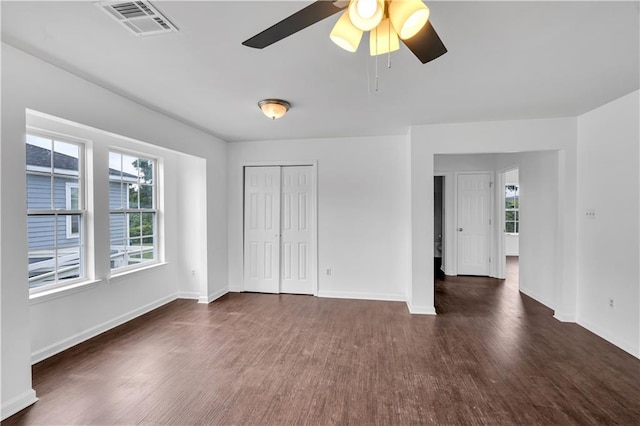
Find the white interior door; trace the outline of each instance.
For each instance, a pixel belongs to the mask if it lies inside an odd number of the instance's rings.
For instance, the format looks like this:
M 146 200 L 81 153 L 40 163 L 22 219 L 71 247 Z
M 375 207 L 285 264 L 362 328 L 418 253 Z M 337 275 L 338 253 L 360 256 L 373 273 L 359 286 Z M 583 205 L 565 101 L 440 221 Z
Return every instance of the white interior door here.
M 464 174 L 458 175 L 457 184 L 457 262 L 459 275 L 473 275 L 488 276 L 490 272 L 490 187 L 491 177 L 489 173 L 480 173 L 476 174 Z
M 312 246 L 313 212 L 311 207 L 313 187 L 311 166 L 297 166 L 293 167 L 282 167 L 282 220 L 281 224 L 282 234 L 282 258 L 281 285 L 280 290 L 285 293 L 314 294 L 314 283 L 312 271 L 312 263 L 313 253 Z
M 316 285 L 316 250 L 314 237 L 316 228 L 315 209 L 315 188 L 313 166 L 275 166 L 273 167 L 245 167 L 244 214 L 244 291 L 279 293 L 314 294 Z
M 244 219 L 244 290 L 267 293 L 278 293 L 280 288 L 280 201 L 281 187 L 280 183 L 281 173 L 280 167 L 245 167 Z

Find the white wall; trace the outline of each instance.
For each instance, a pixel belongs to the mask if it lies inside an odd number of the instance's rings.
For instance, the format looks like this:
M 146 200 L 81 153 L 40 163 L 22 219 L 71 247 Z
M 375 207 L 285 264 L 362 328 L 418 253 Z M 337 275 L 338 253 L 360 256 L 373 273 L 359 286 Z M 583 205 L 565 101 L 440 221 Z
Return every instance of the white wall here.
M 519 256 L 519 236 L 516 234 L 508 234 L 504 233 L 505 243 L 505 256 Z M 510 170 L 505 173 L 505 185 L 519 185 L 519 173 L 518 168 L 514 170 Z
M 242 283 L 242 237 L 243 233 L 242 194 L 242 164 L 259 162 L 300 161 L 317 161 L 319 296 L 392 300 L 406 300 L 409 240 L 409 177 L 406 165 L 407 159 L 408 141 L 406 136 L 347 138 L 234 143 L 229 145 L 229 288 L 240 291 Z M 326 268 L 331 268 L 332 276 L 325 275 Z
M 578 117 L 578 225 L 579 235 L 578 254 L 579 278 L 578 307 L 578 323 L 640 358 L 640 320 L 639 223 L 639 147 L 640 143 L 639 124 L 639 91 L 626 96 Z M 586 215 L 587 210 L 595 210 L 595 215 L 592 219 Z M 613 307 L 609 306 L 609 299 L 613 299 Z
M 206 210 L 194 224 L 206 226 L 207 264 L 201 269 L 206 273 L 204 293 L 209 298 L 227 291 L 227 247 L 226 206 L 221 200 L 226 200 L 226 143 L 123 98 L 3 43 L 2 48 L 2 113 L 1 202 L 3 207 L 0 225 L 2 234 L 1 282 L 2 348 L 2 419 L 34 401 L 35 395 L 31 388 L 31 356 L 44 356 L 178 296 L 180 290 L 175 280 L 187 272 L 175 253 L 185 242 L 176 223 L 178 207 L 167 203 L 167 216 L 167 239 L 177 242 L 177 247 L 167 249 L 167 265 L 108 282 L 96 264 L 96 278 L 101 280 L 98 285 L 86 290 L 32 305 L 29 301 L 27 284 L 25 193 L 26 181 L 24 171 L 25 158 L 24 141 L 27 108 L 194 156 L 206 161 Z M 181 183 L 168 181 L 169 195 L 176 203 L 180 202 L 178 187 Z M 179 162 L 173 157 L 166 165 L 169 176 L 179 175 Z M 105 149 L 98 142 L 97 149 Z
M 576 227 L 570 224 L 575 224 L 576 160 L 576 118 L 558 119 L 414 126 L 411 130 L 411 164 L 412 250 L 411 254 L 412 298 L 410 302 L 415 312 L 432 313 L 434 292 L 433 283 L 433 263 L 426 260 L 433 258 L 433 196 L 434 154 L 445 154 L 512 153 L 545 150 L 557 150 L 557 182 L 559 196 L 562 200 L 556 210 L 557 227 L 561 230 L 559 236 L 539 247 L 533 247 L 531 251 L 548 250 L 549 243 L 556 247 L 556 265 L 560 265 L 555 273 L 558 279 L 553 300 L 556 318 L 569 321 L 575 320 L 576 298 Z M 511 157 L 504 160 L 496 159 L 495 168 L 505 170 Z M 521 235 L 521 251 L 525 244 L 539 244 L 535 242 L 526 243 Z
M 521 217 L 520 228 L 519 286 L 521 291 L 554 310 L 556 306 L 555 288 L 564 285 L 560 279 L 560 270 L 558 266 L 559 249 L 557 240 L 559 215 L 558 208 L 558 199 L 560 195 L 558 189 L 558 151 L 543 151 L 537 152 L 521 153 L 520 158 L 520 213 Z

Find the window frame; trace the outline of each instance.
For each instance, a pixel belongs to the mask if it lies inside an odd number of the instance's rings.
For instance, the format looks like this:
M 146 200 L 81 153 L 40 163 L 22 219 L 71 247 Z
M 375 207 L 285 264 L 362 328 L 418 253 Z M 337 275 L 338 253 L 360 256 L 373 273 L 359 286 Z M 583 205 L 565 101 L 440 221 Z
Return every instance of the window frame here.
M 54 218 L 54 235 L 52 247 L 46 249 L 52 249 L 53 255 L 54 268 L 52 272 L 28 278 L 27 282 L 30 297 L 47 292 L 73 286 L 88 281 L 87 260 L 87 227 L 86 223 L 87 213 L 86 156 L 88 141 L 76 137 L 45 130 L 32 128 L 28 126 L 25 133 L 24 148 L 28 146 L 27 135 L 51 140 L 51 165 L 47 168 L 40 166 L 29 166 L 25 155 L 25 177 L 32 176 L 47 176 L 51 179 L 50 208 L 46 209 L 41 208 L 35 209 L 26 208 L 27 228 L 27 239 L 29 231 L 29 218 L 46 216 Z M 69 175 L 62 173 L 56 173 L 55 162 L 55 141 L 78 146 L 78 172 L 77 176 L 78 200 L 78 209 L 67 208 L 67 184 L 73 182 L 65 182 L 65 208 L 56 208 L 52 203 L 55 198 L 55 178 L 68 178 Z M 58 242 L 58 227 L 60 217 L 65 217 L 65 234 L 67 239 L 69 238 L 67 225 L 74 214 L 80 217 L 79 232 L 70 238 L 78 238 L 77 248 L 79 252 L 78 267 L 79 271 L 77 278 L 58 280 L 59 269 L 57 264 L 59 247 Z M 37 277 L 53 273 L 55 280 L 32 288 L 31 283 Z M 28 200 L 29 193 L 28 188 L 28 182 L 25 182 L 25 194 Z M 27 260 L 30 256 L 29 244 L 27 240 Z
M 519 184 L 506 184 L 504 189 L 505 193 L 505 201 L 504 214 L 505 224 L 504 233 L 508 235 L 519 235 L 520 227 L 520 214 L 519 207 L 520 199 Z M 517 208 L 507 208 L 506 205 L 507 196 L 507 192 L 509 187 L 515 187 L 514 191 L 515 193 L 515 198 L 517 201 Z M 513 223 L 515 232 L 511 232 L 507 231 L 507 223 Z M 515 220 L 507 220 L 507 213 L 514 212 Z
M 116 267 L 111 267 L 111 260 L 114 255 L 110 254 L 110 277 L 114 277 L 134 271 L 147 268 L 154 265 L 162 263 L 160 256 L 161 233 L 159 227 L 159 178 L 161 158 L 138 151 L 131 150 L 118 147 L 110 147 L 108 152 L 120 155 L 122 160 L 126 156 L 133 157 L 138 160 L 148 160 L 153 162 L 152 168 L 153 172 L 152 184 L 143 184 L 151 186 L 152 204 L 151 208 L 145 207 L 140 207 L 140 200 L 138 192 L 138 208 L 131 207 L 128 192 L 125 199 L 122 199 L 123 195 L 121 191 L 121 206 L 126 204 L 126 207 L 112 208 L 109 199 L 109 218 L 113 214 L 124 214 L 125 221 L 124 226 L 125 236 L 121 238 L 112 238 L 111 233 L 111 227 L 109 230 L 109 245 L 116 241 L 124 241 L 127 243 L 132 240 L 139 239 L 141 243 L 144 238 L 153 238 L 153 259 L 135 264 L 129 264 L 127 259 L 124 266 Z M 149 213 L 153 215 L 152 223 L 153 231 L 151 235 L 141 235 L 137 237 L 131 237 L 130 232 L 129 214 L 142 214 Z M 109 174 L 108 180 L 110 185 L 113 182 L 127 183 L 120 174 L 120 180 L 112 180 L 112 175 Z M 142 184 L 141 180 L 140 170 L 138 169 L 137 183 L 138 187 Z M 120 165 L 121 172 L 125 172 L 122 161 Z M 126 259 L 127 253 L 126 249 L 124 253 Z M 142 228 L 142 216 L 140 227 Z M 141 250 L 141 256 L 145 256 Z M 130 244 L 125 244 L 126 248 Z M 108 169 L 112 169 L 109 165 Z

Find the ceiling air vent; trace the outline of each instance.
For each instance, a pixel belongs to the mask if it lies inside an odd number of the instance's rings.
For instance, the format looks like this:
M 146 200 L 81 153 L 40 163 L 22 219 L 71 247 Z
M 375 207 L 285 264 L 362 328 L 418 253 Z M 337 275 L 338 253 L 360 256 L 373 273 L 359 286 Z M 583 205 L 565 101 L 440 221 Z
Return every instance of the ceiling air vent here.
M 131 1 L 127 2 L 119 1 L 107 1 L 98 3 L 96 5 L 108 13 L 107 14 L 116 20 L 135 35 L 140 36 L 145 36 L 179 31 L 174 25 L 153 6 L 147 1 Z

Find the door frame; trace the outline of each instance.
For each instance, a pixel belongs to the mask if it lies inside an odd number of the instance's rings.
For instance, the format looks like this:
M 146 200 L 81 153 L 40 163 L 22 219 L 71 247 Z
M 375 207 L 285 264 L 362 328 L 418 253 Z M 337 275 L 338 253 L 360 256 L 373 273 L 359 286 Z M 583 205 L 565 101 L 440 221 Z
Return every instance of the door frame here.
M 317 160 L 307 160 L 293 161 L 290 160 L 286 161 L 268 161 L 252 162 L 246 161 L 240 163 L 241 173 L 242 177 L 241 182 L 242 218 L 242 231 L 241 235 L 242 243 L 242 279 L 240 291 L 245 291 L 244 286 L 244 258 L 245 248 L 244 244 L 245 240 L 244 217 L 245 208 L 244 201 L 245 179 L 245 167 L 280 167 L 303 166 L 311 166 L 311 175 L 313 179 L 310 210 L 311 214 L 311 220 L 314 226 L 314 230 L 311 234 L 311 242 L 310 247 L 312 252 L 308 258 L 312 261 L 310 267 L 310 275 L 314 281 L 313 286 L 314 290 L 313 295 L 317 297 L 319 290 L 318 261 L 318 204 L 317 200 L 318 194 Z M 279 272 L 281 281 L 282 246 L 280 243 L 280 265 Z M 282 219 L 282 215 L 280 215 L 280 220 Z
M 489 239 L 488 244 L 490 257 L 489 266 L 489 277 L 495 277 L 495 271 L 494 266 L 496 263 L 495 259 L 496 253 L 495 246 L 497 238 L 495 234 L 496 225 L 495 202 L 495 192 L 496 188 L 494 171 L 480 170 L 476 171 L 466 171 L 454 172 L 454 182 L 451 188 L 453 195 L 453 216 L 452 218 L 454 235 L 452 235 L 450 241 L 454 255 L 453 262 L 451 262 L 451 268 L 454 275 L 458 276 L 458 235 L 456 230 L 458 229 L 458 176 L 463 175 L 488 174 L 490 179 L 489 200 L 489 214 L 490 220 Z

